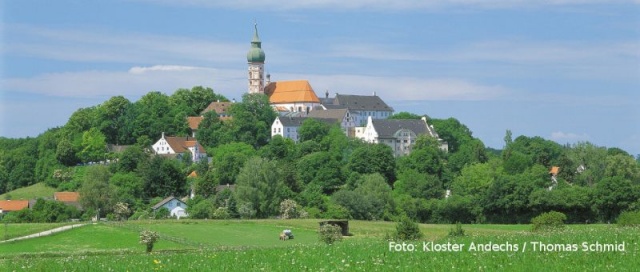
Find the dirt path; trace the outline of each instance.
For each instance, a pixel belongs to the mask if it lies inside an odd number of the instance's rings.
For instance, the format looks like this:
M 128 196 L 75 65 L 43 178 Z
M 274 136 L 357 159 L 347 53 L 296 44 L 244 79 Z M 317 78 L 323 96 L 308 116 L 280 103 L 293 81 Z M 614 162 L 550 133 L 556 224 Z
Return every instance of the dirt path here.
M 2 241 L 0 241 L 0 243 L 10 242 L 15 241 L 29 239 L 34 238 L 51 235 L 52 234 L 64 231 L 75 228 L 81 227 L 86 225 L 88 224 L 75 224 L 73 225 L 69 225 L 60 227 L 45 231 L 25 236 L 19 237 L 14 238 Z

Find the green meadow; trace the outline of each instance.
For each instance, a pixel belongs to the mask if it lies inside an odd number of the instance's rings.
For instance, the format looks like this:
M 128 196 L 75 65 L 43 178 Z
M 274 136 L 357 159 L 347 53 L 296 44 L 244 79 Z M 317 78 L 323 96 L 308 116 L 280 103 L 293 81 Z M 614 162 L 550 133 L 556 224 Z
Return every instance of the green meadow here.
M 352 235 L 333 245 L 319 244 L 317 234 L 318 220 L 181 220 L 177 221 L 151 221 L 93 224 L 45 237 L 0 244 L 0 267 L 6 267 L 5 271 L 234 271 L 412 271 L 420 270 L 505 271 L 633 271 L 640 269 L 639 246 L 640 228 L 621 228 L 611 225 L 570 225 L 562 231 L 531 233 L 529 225 L 463 225 L 466 235 L 462 237 L 447 237 L 452 225 L 419 225 L 426 238 L 404 244 L 413 246 L 413 252 L 393 246 L 392 242 L 401 245 L 402 241 L 385 240 L 385 236 L 394 230 L 396 224 L 388 222 L 349 221 Z M 156 231 L 162 235 L 151 254 L 144 253 L 144 246 L 138 243 L 138 234 L 143 228 Z M 464 244 L 460 251 L 429 251 L 424 248 L 425 243 L 443 245 Z M 295 240 L 278 241 L 278 233 L 286 228 L 294 230 Z M 595 243 L 617 245 L 617 248 L 598 248 Z

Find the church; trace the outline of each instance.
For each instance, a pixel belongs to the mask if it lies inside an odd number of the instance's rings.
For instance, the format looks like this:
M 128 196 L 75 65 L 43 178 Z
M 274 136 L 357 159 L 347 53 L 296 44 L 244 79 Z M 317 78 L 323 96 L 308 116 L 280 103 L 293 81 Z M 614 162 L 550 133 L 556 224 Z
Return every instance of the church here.
M 248 68 L 248 93 L 265 93 L 269 98 L 270 105 L 280 114 L 272 124 L 271 131 L 272 137 L 276 135 L 291 139 L 295 142 L 299 142 L 298 130 L 306 118 L 311 118 L 330 124 L 339 124 L 344 133 L 349 137 L 358 138 L 366 142 L 386 144 L 391 147 L 395 156 L 401 156 L 409 154 L 419 135 L 426 135 L 438 139 L 442 150 L 447 151 L 447 145 L 427 122 L 426 117 L 419 120 L 388 120 L 395 110 L 386 104 L 374 91 L 372 96 L 336 94 L 334 98 L 330 98 L 327 90 L 323 98 L 319 98 L 307 80 L 295 80 L 271 82 L 269 74 L 265 75 L 264 65 L 266 57 L 258 32 L 257 23 L 254 27 L 254 33 L 250 48 L 247 54 Z
M 264 50 L 261 47 L 261 42 L 258 34 L 257 25 L 255 23 L 253 38 L 251 42 L 251 48 L 247 54 L 248 68 L 248 91 L 250 94 L 257 93 L 265 93 L 269 98 L 270 104 L 282 115 L 296 113 L 302 115 L 307 115 L 311 110 L 322 108 L 321 102 L 310 84 L 307 80 L 295 80 L 271 82 L 268 73 L 265 77 L 265 70 L 264 66 L 266 57 Z

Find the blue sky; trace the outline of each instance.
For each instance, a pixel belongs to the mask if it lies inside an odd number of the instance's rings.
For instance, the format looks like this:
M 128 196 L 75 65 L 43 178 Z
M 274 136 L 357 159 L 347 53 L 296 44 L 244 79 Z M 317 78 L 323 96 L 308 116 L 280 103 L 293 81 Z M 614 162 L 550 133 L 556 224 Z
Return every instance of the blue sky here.
M 266 56 L 266 69 L 274 80 L 308 79 L 317 94 L 378 94 L 398 111 L 408 111 L 437 118 L 456 117 L 489 147 L 502 148 L 505 131 L 510 128 L 514 135 L 540 136 L 563 144 L 588 141 L 601 146 L 620 147 L 633 154 L 640 153 L 640 1 L 556 0 L 523 1 L 513 0 L 401 0 L 353 1 L 319 0 L 216 1 L 202 0 L 173 1 L 165 0 L 94 1 L 27 1 L 0 1 L 2 21 L 0 52 L 2 58 L 0 89 L 0 137 L 36 136 L 49 128 L 64 125 L 71 113 L 81 107 L 94 106 L 116 95 L 123 95 L 133 102 L 149 91 L 160 91 L 170 94 L 178 88 L 189 88 L 199 85 L 210 87 L 229 98 L 239 99 L 247 89 L 246 57 L 256 20 Z

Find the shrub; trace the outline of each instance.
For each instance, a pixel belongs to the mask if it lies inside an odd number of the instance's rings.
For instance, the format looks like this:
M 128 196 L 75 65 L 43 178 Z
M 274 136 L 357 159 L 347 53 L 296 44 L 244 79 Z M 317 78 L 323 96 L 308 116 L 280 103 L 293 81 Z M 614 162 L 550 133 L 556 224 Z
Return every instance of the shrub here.
M 423 235 L 419 228 L 419 225 L 413 221 L 407 216 L 403 216 L 400 221 L 396 225 L 395 238 L 401 240 L 415 240 L 419 239 L 423 237 Z
M 220 207 L 214 211 L 212 216 L 214 220 L 215 219 L 227 219 L 231 218 L 231 216 L 228 210 L 228 208 L 224 207 Z
M 336 204 L 330 203 L 327 208 L 327 210 L 323 215 L 322 217 L 328 219 L 348 219 L 351 217 L 348 209 L 340 205 Z
M 534 231 L 549 230 L 560 229 L 564 227 L 564 222 L 567 218 L 566 215 L 560 212 L 550 211 L 551 212 L 544 213 L 532 219 L 531 222 L 533 224 L 532 229 Z
M 142 230 L 140 234 L 140 243 L 146 245 L 146 252 L 149 253 L 151 252 L 155 243 L 159 238 L 159 234 L 156 232 L 148 230 Z
M 308 218 L 321 218 L 322 211 L 319 208 L 315 207 L 308 207 L 304 210 L 307 211 Z
M 138 211 L 137 211 L 132 215 L 129 218 L 129 220 L 145 220 L 150 218 L 149 212 L 144 210 L 140 210 Z
M 640 210 L 636 211 L 627 211 L 623 212 L 618 216 L 617 220 L 617 224 L 620 226 L 625 226 L 623 227 L 632 226 L 640 226 Z
M 163 207 L 155 211 L 155 215 L 154 216 L 155 219 L 165 219 L 169 217 L 170 216 L 170 212 L 167 208 Z
M 293 200 L 289 199 L 286 199 L 280 203 L 280 208 L 281 218 L 284 219 L 289 219 L 298 218 L 299 216 L 299 207 L 297 203 Z
M 254 217 L 255 217 L 256 213 L 257 213 L 255 209 L 253 209 L 253 205 L 252 204 L 247 202 L 242 204 L 238 207 L 238 212 L 240 216 L 240 218 L 245 219 L 250 219 Z
M 127 219 L 131 211 L 130 210 L 127 203 L 119 202 L 117 202 L 114 207 L 114 212 L 113 212 L 117 218 L 117 220 L 121 221 Z
M 327 244 L 332 244 L 337 241 L 341 241 L 342 239 L 342 235 L 341 231 L 343 230 L 339 226 L 330 224 L 325 224 L 320 226 L 319 231 L 319 240 Z
M 453 237 L 465 236 L 465 232 L 463 228 L 462 229 L 462 224 L 459 222 L 457 222 L 454 228 L 450 229 L 448 236 Z

